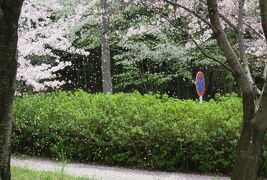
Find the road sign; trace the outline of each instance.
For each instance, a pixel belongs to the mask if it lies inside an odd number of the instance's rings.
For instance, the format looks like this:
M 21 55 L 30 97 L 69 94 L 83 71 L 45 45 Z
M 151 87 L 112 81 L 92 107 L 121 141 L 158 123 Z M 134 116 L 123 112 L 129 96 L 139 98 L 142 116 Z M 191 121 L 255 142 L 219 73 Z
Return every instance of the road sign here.
M 205 92 L 205 79 L 203 73 L 200 71 L 199 71 L 196 76 L 196 84 L 195 82 L 196 86 L 196 90 L 200 98 L 200 102 L 202 103 L 203 96 Z

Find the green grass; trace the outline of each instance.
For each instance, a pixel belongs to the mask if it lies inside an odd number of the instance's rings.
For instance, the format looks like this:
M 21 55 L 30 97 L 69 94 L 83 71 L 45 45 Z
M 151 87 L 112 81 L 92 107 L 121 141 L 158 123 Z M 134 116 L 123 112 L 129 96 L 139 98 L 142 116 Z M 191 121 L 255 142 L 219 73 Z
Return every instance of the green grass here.
M 64 174 L 60 172 L 44 172 L 31 170 L 26 168 L 16 167 L 12 167 L 11 172 L 12 170 L 12 180 L 93 180 L 93 179 L 81 177 L 72 177 Z

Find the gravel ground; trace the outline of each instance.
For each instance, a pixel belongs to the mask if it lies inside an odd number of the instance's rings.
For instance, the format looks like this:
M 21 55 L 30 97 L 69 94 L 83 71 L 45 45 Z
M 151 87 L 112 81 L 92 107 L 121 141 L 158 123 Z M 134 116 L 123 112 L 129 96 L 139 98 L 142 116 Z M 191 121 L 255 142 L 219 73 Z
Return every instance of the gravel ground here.
M 94 165 L 84 164 L 73 163 L 65 164 L 64 171 L 67 174 L 74 176 L 84 176 L 96 179 L 97 180 L 229 180 L 230 178 L 225 177 L 205 176 L 190 174 L 173 173 L 154 171 L 136 170 L 123 168 Z M 12 166 L 24 167 L 36 170 L 45 171 L 60 171 L 64 165 L 62 163 L 46 160 L 32 158 L 16 157 L 12 157 L 11 162 Z

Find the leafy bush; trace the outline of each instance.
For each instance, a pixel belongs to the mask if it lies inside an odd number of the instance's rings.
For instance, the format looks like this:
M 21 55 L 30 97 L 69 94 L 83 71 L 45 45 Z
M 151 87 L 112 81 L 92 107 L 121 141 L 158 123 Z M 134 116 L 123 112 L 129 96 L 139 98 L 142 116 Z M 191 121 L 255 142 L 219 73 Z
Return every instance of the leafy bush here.
M 221 97 L 202 104 L 192 100 L 179 100 L 159 95 L 141 95 L 137 93 L 128 94 L 120 93 L 114 95 L 92 94 L 80 91 L 74 93 L 66 92 L 59 92 L 43 95 L 26 95 L 15 100 L 14 111 L 13 151 L 19 153 L 60 158 L 65 158 L 87 162 L 94 162 L 112 165 L 135 166 L 145 168 L 151 168 L 169 170 L 227 173 L 231 170 L 235 154 L 235 149 L 239 133 L 242 116 L 242 106 L 240 98 L 236 96 Z

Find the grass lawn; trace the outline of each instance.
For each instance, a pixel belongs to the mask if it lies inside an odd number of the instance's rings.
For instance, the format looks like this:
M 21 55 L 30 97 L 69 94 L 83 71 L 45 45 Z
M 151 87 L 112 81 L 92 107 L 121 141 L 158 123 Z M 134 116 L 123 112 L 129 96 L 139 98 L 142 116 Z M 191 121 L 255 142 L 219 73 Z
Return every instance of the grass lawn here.
M 25 168 L 16 167 L 12 167 L 11 169 L 12 173 L 12 180 L 94 180 L 89 178 L 76 177 L 72 177 L 64 174 L 60 172 L 43 172 L 32 170 Z

